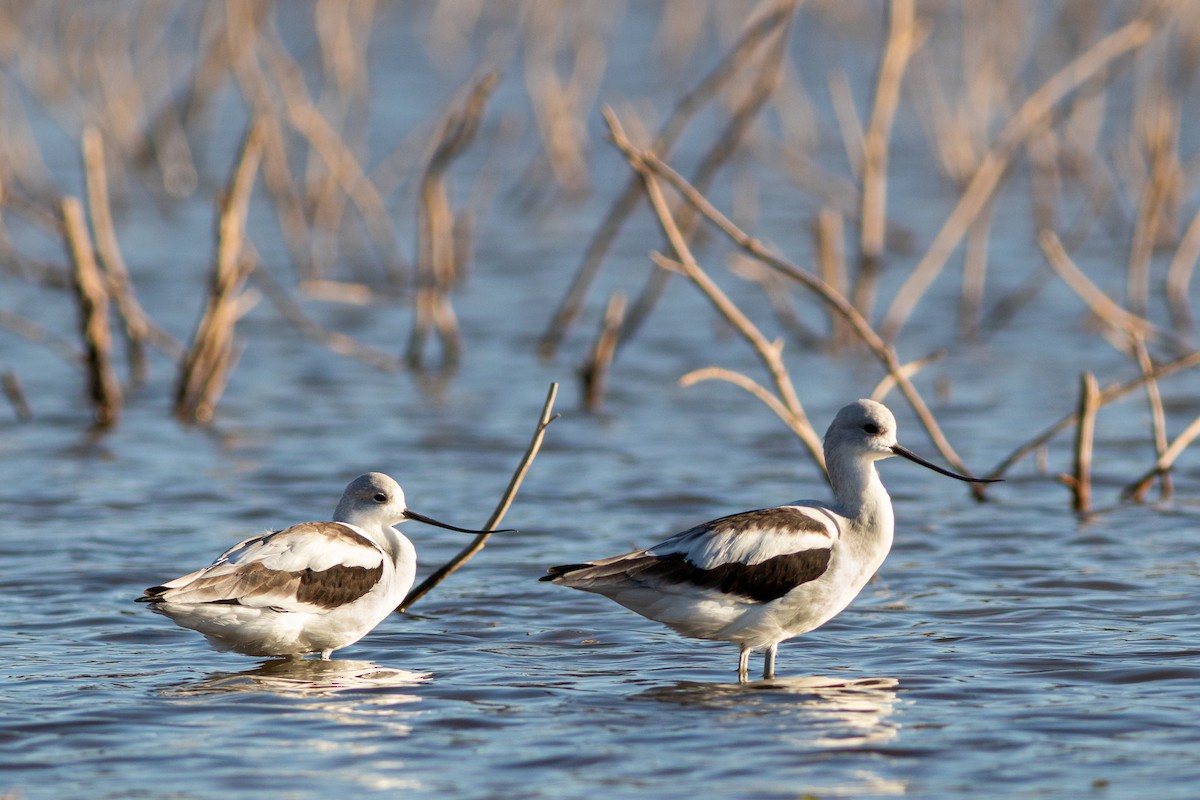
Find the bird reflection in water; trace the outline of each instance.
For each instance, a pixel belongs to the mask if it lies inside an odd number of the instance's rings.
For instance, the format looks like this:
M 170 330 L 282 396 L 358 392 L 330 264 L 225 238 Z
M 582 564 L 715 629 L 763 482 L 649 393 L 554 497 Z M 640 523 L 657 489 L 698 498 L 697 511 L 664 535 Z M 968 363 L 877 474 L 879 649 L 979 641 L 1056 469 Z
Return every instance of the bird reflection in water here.
M 894 715 L 900 702 L 897 696 L 898 679 L 883 677 L 846 680 L 828 676 L 811 676 L 740 683 L 717 684 L 693 682 L 681 682 L 652 688 L 634 696 L 633 700 L 648 700 L 697 707 L 733 717 L 770 717 L 777 722 L 775 740 L 785 752 L 814 756 L 829 751 L 871 753 L 899 737 L 901 725 Z M 827 785 L 805 784 L 804 796 L 896 796 L 908 794 L 907 782 L 882 775 L 872 769 L 858 769 Z
M 898 702 L 897 692 L 898 680 L 891 678 L 867 678 L 846 680 L 825 676 L 812 676 L 758 681 L 744 684 L 733 683 L 723 684 L 680 682 L 647 690 L 638 694 L 635 698 L 724 710 L 740 715 L 792 715 L 802 718 L 800 727 L 788 722 L 788 728 L 803 732 L 803 746 L 818 748 L 878 745 L 892 740 L 898 736 L 901 724 L 892 717 Z
M 165 695 L 180 697 L 227 693 L 271 693 L 314 696 L 327 696 L 350 690 L 416 686 L 430 680 L 430 674 L 381 667 L 371 662 L 355 660 L 333 660 L 275 659 L 266 661 L 251 669 L 234 673 L 214 673 L 199 681 L 186 682 L 167 689 Z

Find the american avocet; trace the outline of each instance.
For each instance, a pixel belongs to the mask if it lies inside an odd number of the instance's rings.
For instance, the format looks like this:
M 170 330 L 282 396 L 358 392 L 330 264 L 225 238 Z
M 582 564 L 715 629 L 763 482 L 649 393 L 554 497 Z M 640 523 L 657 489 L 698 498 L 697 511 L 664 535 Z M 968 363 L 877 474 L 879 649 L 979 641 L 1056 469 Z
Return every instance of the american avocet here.
M 592 562 L 552 567 L 541 580 L 604 595 L 640 615 L 661 622 L 687 637 L 733 642 L 739 646 L 739 680 L 746 680 L 750 651 L 765 649 L 764 679 L 773 677 L 778 643 L 815 629 L 842 611 L 880 567 L 892 545 L 894 520 L 890 498 L 876 471 L 874 461 L 898 455 L 958 480 L 982 482 L 933 465 L 897 444 L 895 418 L 883 404 L 861 400 L 841 408 L 825 435 L 824 451 L 835 501 L 806 501 L 731 515 L 688 529 L 650 548 Z
M 201 632 L 215 648 L 255 656 L 299 656 L 318 652 L 326 661 L 334 651 L 358 641 L 397 608 L 415 581 L 416 548 L 393 526 L 409 519 L 464 533 L 483 533 L 442 523 L 408 509 L 402 489 L 389 475 L 373 472 L 357 477 L 346 488 L 330 522 L 308 522 L 248 538 L 223 553 L 208 567 L 146 590 L 137 601 L 149 603 L 151 609 L 171 618 L 178 625 Z

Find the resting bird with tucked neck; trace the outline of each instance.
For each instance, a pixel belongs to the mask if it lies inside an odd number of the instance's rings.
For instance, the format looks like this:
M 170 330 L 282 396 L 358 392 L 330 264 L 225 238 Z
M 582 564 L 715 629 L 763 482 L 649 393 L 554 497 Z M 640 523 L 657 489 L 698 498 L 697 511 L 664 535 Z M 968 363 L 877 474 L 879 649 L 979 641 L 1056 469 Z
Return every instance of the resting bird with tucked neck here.
M 408 509 L 403 491 L 394 478 L 374 471 L 357 477 L 346 488 L 330 522 L 308 522 L 247 538 L 220 555 L 212 565 L 146 590 L 136 601 L 150 604 L 151 609 L 172 619 L 176 624 L 202 633 L 216 649 L 263 657 L 296 657 L 317 653 L 327 661 L 334 651 L 358 641 L 397 608 L 414 584 L 417 554 L 412 543 L 393 526 L 409 519 L 464 533 L 484 533 L 442 523 Z
M 890 498 L 879 477 L 874 462 L 897 455 L 953 478 L 971 482 L 989 482 L 949 472 L 926 461 L 897 444 L 895 418 L 882 403 L 861 399 L 840 409 L 824 438 L 824 450 L 834 502 L 811 500 L 731 515 L 688 529 L 650 548 L 592 562 L 552 567 L 541 580 L 606 596 L 638 614 L 660 622 L 687 637 L 732 642 L 739 646 L 738 680 L 747 680 L 749 654 L 754 650 L 765 650 L 763 679 L 773 678 L 778 643 L 822 626 L 848 606 L 884 562 L 893 542 L 894 517 Z

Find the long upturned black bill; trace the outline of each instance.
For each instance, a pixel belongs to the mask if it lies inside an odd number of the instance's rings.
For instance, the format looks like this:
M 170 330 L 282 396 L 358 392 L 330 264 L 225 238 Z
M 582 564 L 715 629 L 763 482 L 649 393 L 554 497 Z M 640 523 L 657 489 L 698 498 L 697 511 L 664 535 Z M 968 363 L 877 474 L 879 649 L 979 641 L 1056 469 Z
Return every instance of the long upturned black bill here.
M 454 531 L 478 535 L 480 534 L 502 532 L 514 532 L 514 529 L 499 529 L 490 531 L 467 529 L 447 524 L 436 520 L 430 517 L 415 512 L 410 509 L 405 509 L 405 518 L 424 523 L 430 525 Z
M 890 448 L 894 453 L 907 459 L 939 473 L 965 482 L 984 483 L 1001 482 L 1003 479 L 986 479 L 969 477 L 958 474 L 940 467 L 920 457 L 908 450 L 897 444 Z

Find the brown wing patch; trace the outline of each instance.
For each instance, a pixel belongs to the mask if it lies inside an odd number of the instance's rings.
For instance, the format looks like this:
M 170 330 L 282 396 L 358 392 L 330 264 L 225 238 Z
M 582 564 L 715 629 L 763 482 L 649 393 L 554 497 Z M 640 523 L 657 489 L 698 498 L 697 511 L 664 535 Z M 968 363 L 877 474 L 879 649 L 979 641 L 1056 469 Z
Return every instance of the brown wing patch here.
M 321 571 L 307 570 L 297 573 L 299 580 L 296 590 L 297 601 L 330 609 L 353 602 L 366 594 L 378 584 L 383 572 L 383 566 L 380 564 L 372 568 L 340 565 Z

